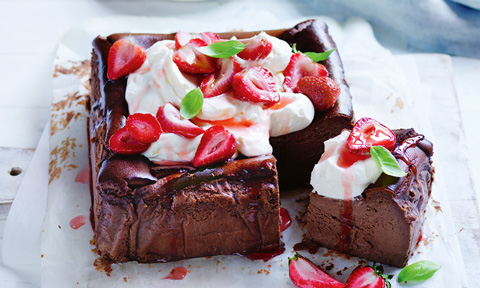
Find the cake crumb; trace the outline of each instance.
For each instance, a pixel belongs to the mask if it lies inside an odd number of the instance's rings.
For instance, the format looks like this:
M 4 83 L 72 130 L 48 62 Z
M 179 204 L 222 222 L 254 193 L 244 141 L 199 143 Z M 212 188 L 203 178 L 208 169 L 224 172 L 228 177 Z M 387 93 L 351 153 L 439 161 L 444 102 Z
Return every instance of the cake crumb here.
M 62 226 L 58 225 L 58 228 L 61 229 L 61 227 Z
M 105 272 L 108 277 L 112 276 L 111 275 L 112 269 L 111 265 L 113 264 L 113 261 L 105 259 L 101 257 L 95 259 L 94 263 L 95 269 L 96 271 L 101 272 Z
M 127 283 L 127 278 L 125 277 L 123 277 L 124 282 Z

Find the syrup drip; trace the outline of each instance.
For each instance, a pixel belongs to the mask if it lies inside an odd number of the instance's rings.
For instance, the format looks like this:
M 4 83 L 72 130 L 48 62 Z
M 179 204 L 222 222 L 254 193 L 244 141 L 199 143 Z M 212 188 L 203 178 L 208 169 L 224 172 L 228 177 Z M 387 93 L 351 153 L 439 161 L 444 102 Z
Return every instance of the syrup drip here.
M 284 247 L 281 247 L 276 249 L 268 251 L 262 252 L 242 253 L 239 254 L 251 260 L 262 260 L 266 262 L 275 257 L 284 253 L 285 249 Z
M 281 221 L 280 232 L 282 232 L 288 228 L 289 227 L 290 227 L 292 221 L 290 216 L 288 210 L 284 208 L 280 208 L 280 215 Z
M 80 215 L 75 217 L 70 220 L 70 227 L 73 229 L 77 229 L 85 225 L 86 221 L 86 217 L 82 215 Z
M 403 141 L 401 145 L 396 148 L 393 153 L 394 157 L 401 160 L 411 169 L 414 174 L 417 174 L 417 170 L 414 164 L 413 166 L 409 158 L 407 157 L 406 150 L 411 147 L 415 147 L 418 142 L 424 139 L 424 135 L 419 135 L 414 137 L 408 138 Z
M 372 156 L 368 155 L 364 155 L 356 154 L 349 152 L 345 145 L 339 149 L 339 157 L 337 163 L 338 166 L 344 168 L 348 168 L 352 166 L 355 162 L 368 159 L 368 158 Z
M 161 279 L 179 280 L 180 280 L 184 279 L 187 273 L 187 269 L 185 267 L 179 266 L 178 267 L 174 267 L 167 276 L 166 276 Z
M 341 229 L 339 245 L 339 251 L 343 252 L 348 244 L 351 243 L 350 231 L 353 224 L 353 214 L 352 199 L 353 201 L 352 193 L 352 189 L 353 173 L 348 168 L 342 176 L 342 184 L 344 191 L 344 207 L 342 212 L 341 210 Z

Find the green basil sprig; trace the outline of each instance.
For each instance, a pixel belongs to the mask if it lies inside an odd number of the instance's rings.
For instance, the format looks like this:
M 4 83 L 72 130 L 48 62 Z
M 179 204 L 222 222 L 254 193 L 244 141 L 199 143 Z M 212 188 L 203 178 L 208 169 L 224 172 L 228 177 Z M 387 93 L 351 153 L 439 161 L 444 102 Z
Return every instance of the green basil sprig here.
M 423 260 L 409 265 L 402 269 L 397 278 L 397 281 L 402 284 L 407 283 L 414 284 L 415 282 L 419 282 L 427 280 L 433 276 L 435 272 L 439 270 L 441 266 L 431 261 Z
M 187 93 L 183 99 L 181 105 L 180 110 L 180 114 L 183 118 L 188 119 L 190 119 L 196 116 L 200 111 L 202 109 L 203 103 L 204 97 L 203 99 L 203 94 L 200 88 L 195 88 Z
M 389 150 L 381 146 L 370 146 L 370 153 L 372 157 L 377 163 L 383 172 L 388 175 L 396 177 L 402 177 L 408 174 L 402 170 L 394 156 L 393 156 Z
M 323 61 L 323 60 L 327 59 L 330 55 L 330 54 L 336 50 L 336 48 L 320 53 L 312 52 L 305 52 L 302 54 L 304 54 L 314 61 L 317 62 Z M 297 51 L 296 44 L 295 42 L 292 46 L 292 52 L 295 53 L 302 53 L 302 52 L 298 50 Z
M 227 41 L 216 42 L 211 44 L 207 46 L 197 48 L 198 51 L 208 56 L 215 58 L 227 58 L 232 56 L 244 50 L 249 43 L 245 44 L 239 41 L 235 40 L 231 40 Z

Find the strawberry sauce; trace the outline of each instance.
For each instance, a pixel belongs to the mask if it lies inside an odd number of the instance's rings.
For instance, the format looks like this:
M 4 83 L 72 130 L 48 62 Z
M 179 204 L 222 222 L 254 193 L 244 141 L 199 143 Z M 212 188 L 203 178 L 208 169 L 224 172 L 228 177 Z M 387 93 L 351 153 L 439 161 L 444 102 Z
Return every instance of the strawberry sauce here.
M 351 167 L 354 163 L 358 161 L 365 160 L 371 157 L 370 155 L 362 155 L 356 154 L 349 152 L 346 146 L 342 146 L 339 150 L 339 154 L 340 154 L 337 164 L 338 166 L 343 168 L 347 168 Z
M 162 279 L 176 280 L 180 280 L 184 279 L 187 273 L 187 269 L 185 267 L 179 266 L 178 267 L 174 267 L 167 276 L 163 277 Z
M 289 227 L 290 227 L 292 221 L 290 216 L 288 210 L 284 208 L 280 208 L 280 214 L 281 222 L 280 231 L 282 232 L 288 228 Z
M 241 253 L 238 255 L 241 255 L 251 260 L 262 260 L 266 262 L 275 257 L 284 253 L 285 249 L 284 247 L 281 247 L 276 249 L 264 252 Z
M 75 217 L 70 220 L 70 227 L 73 229 L 77 229 L 85 225 L 86 221 L 86 217 L 82 215 L 80 215 Z
M 346 170 L 344 175 L 342 177 L 342 185 L 344 189 L 344 208 L 341 212 L 341 230 L 339 246 L 339 251 L 343 252 L 346 246 L 351 242 L 350 231 L 353 224 L 352 191 L 352 187 L 353 175 L 350 170 Z
M 90 168 L 86 168 L 80 171 L 77 175 L 75 179 L 75 182 L 78 183 L 89 184 L 90 182 Z

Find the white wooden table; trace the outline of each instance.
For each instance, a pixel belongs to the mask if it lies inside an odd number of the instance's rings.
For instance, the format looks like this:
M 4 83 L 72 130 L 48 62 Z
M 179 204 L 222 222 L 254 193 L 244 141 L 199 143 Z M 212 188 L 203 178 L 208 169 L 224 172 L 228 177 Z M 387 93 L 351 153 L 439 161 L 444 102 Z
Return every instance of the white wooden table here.
M 142 16 L 172 16 L 201 21 L 205 18 L 214 17 L 215 13 L 229 13 L 234 17 L 245 17 L 251 13 L 258 17 L 262 17 L 262 11 L 272 11 L 281 19 L 294 19 L 307 16 L 317 16 L 301 2 L 293 0 L 270 0 L 261 2 L 252 0 L 234 1 L 216 1 L 181 3 L 164 1 L 66 0 L 51 1 L 37 0 L 0 0 L 0 33 L 2 37 L 0 51 L 0 112 L 0 246 L 9 205 L 13 199 L 42 132 L 50 116 L 51 80 L 52 64 L 58 37 L 74 24 L 87 18 L 123 14 Z M 461 246 L 474 250 L 467 254 L 464 249 L 464 257 L 471 288 L 480 283 L 480 224 L 478 218 L 472 220 L 471 215 L 479 215 L 478 205 L 480 178 L 480 152 L 478 148 L 480 137 L 477 126 L 480 109 L 480 59 L 452 57 L 457 98 L 451 102 L 459 107 L 467 145 L 467 152 L 471 173 L 466 179 L 472 179 L 470 193 L 465 201 L 470 201 L 469 206 L 476 211 L 462 212 L 462 202 L 452 202 L 452 209 L 455 215 L 455 222 L 459 231 L 459 238 Z M 395 41 L 384 44 L 395 53 L 413 52 L 404 50 Z

